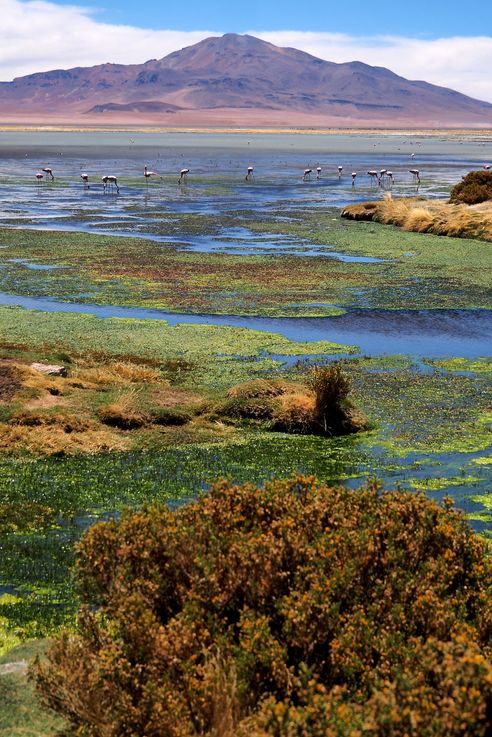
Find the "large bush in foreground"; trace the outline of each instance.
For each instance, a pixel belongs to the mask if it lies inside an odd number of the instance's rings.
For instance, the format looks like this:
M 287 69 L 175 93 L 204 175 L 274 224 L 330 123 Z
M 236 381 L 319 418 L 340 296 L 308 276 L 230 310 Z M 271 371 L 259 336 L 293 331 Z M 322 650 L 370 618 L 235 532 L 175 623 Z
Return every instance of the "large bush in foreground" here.
M 458 184 L 453 187 L 450 198 L 451 203 L 477 204 L 488 200 L 492 200 L 492 172 L 488 171 L 471 171 Z
M 52 645 L 48 661 L 33 667 L 38 690 L 45 702 L 69 719 L 79 734 L 94 737 L 189 737 L 193 735 L 299 737 L 360 737 L 364 735 L 431 737 L 484 737 L 492 731 L 491 599 L 492 571 L 483 546 L 460 515 L 447 505 L 440 507 L 418 494 L 382 491 L 375 485 L 356 491 L 317 485 L 313 478 L 269 482 L 263 490 L 218 483 L 209 494 L 176 511 L 155 507 L 92 527 L 79 547 L 77 577 L 88 606 L 79 615 L 77 634 L 62 636 Z

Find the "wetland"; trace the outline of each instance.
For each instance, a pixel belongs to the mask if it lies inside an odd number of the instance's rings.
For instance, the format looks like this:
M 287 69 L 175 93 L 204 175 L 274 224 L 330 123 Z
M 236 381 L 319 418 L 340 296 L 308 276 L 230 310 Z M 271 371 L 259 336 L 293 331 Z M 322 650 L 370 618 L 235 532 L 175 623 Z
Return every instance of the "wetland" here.
M 374 187 L 365 172 L 377 166 L 393 170 L 392 198 L 422 195 L 428 200 L 443 199 L 467 171 L 480 168 L 492 154 L 492 140 L 481 135 L 451 139 L 410 135 L 341 135 L 41 133 L 0 133 L 0 655 L 70 623 L 77 603 L 70 576 L 74 545 L 87 525 L 156 500 L 173 505 L 185 503 L 219 477 L 256 483 L 301 472 L 354 488 L 375 475 L 386 485 L 453 499 L 479 534 L 492 542 L 491 462 L 492 432 L 492 383 L 491 242 L 406 231 L 389 225 L 340 219 L 342 206 L 385 197 L 386 190 Z M 352 436 L 322 437 L 273 431 L 260 420 L 225 417 L 216 411 L 230 387 L 253 380 L 303 383 L 313 365 L 328 365 L 337 360 L 352 381 L 352 402 L 369 419 L 369 428 Z M 67 377 L 51 377 L 35 373 L 32 362 L 63 364 Z M 101 175 L 117 173 L 120 193 L 102 193 Z M 127 427 L 105 423 L 108 406 L 127 416 Z M 36 183 L 35 172 L 49 164 L 56 181 Z M 303 169 L 321 165 L 321 180 L 302 181 Z M 408 170 L 417 165 L 422 173 L 418 194 Z M 185 164 L 190 170 L 187 184 L 177 185 L 177 174 Z M 142 173 L 145 164 L 162 176 L 146 183 Z M 243 180 L 248 165 L 256 167 L 253 182 Z M 88 172 L 90 188 L 85 190 L 79 173 Z M 359 172 L 353 188 L 350 173 Z

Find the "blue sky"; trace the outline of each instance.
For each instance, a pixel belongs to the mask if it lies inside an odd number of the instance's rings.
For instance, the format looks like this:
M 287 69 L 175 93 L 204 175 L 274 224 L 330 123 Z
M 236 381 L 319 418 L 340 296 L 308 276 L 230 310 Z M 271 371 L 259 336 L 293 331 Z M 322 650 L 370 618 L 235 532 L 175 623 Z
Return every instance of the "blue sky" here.
M 140 63 L 152 58 L 161 58 L 176 50 L 193 44 L 209 36 L 227 32 L 252 33 L 276 45 L 294 47 L 324 59 L 339 63 L 358 60 L 372 65 L 386 67 L 407 79 L 422 80 L 454 89 L 476 98 L 492 102 L 492 1 L 480 0 L 467 4 L 453 0 L 413 0 L 407 3 L 385 0 L 347 0 L 335 3 L 325 0 L 302 2 L 298 0 L 250 0 L 237 4 L 232 0 L 211 2 L 196 0 L 0 0 L 2 15 L 0 26 L 0 81 L 10 81 L 15 77 L 35 72 L 112 62 L 125 64 Z
M 480 35 L 486 31 L 492 32 L 492 4 L 483 0 L 475 0 L 469 4 L 452 0 L 413 0 L 409 2 L 378 0 L 371 2 L 364 0 L 349 0 L 345 2 L 331 2 L 327 0 L 311 0 L 307 3 L 296 0 L 254 0 L 210 2 L 203 0 L 170 1 L 166 0 L 148 0 L 142 3 L 131 0 L 58 0 L 59 4 L 80 4 L 99 10 L 98 17 L 106 22 L 131 24 L 139 27 L 172 29 L 186 31 L 209 28 L 225 32 L 229 31 L 240 32 L 253 29 L 268 31 L 277 30 L 321 31 L 357 34 L 388 34 L 437 38 L 452 35 Z

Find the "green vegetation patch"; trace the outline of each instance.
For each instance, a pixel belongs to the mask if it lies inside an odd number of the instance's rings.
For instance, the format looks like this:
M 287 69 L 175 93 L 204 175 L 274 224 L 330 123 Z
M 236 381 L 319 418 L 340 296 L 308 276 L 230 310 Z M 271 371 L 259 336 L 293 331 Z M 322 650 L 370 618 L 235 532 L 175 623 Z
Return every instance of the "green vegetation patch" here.
M 228 215 L 223 225 L 250 230 L 254 234 L 273 233 L 275 239 L 294 238 L 321 249 L 321 255 L 302 256 L 302 244 L 297 255 L 282 255 L 280 247 L 274 256 L 180 251 L 175 242 L 163 243 L 137 238 L 53 231 L 1 230 L 3 263 L 0 272 L 0 290 L 11 293 L 54 297 L 62 300 L 152 307 L 178 312 L 280 316 L 323 316 L 340 313 L 340 307 L 407 308 L 458 308 L 490 306 L 490 244 L 478 240 L 443 237 L 402 231 L 392 226 L 341 220 L 333 207 L 322 210 L 288 211 L 289 220 L 285 222 L 285 213 L 266 212 L 260 221 L 257 213 L 240 212 Z M 211 229 L 210 216 L 185 214 L 172 225 L 164 218 L 165 228 L 176 238 L 176 228 L 182 231 L 184 241 L 189 230 L 203 235 Z M 356 256 L 381 258 L 379 263 L 344 262 L 330 257 L 330 250 Z M 13 259 L 62 267 L 41 271 L 30 270 Z
M 276 334 L 226 326 L 196 325 L 179 325 L 171 326 L 164 321 L 124 319 L 120 318 L 101 319 L 91 315 L 63 313 L 47 313 L 0 306 L 4 342 L 54 352 L 62 349 L 79 355 L 88 353 L 102 356 L 147 359 L 156 363 L 172 360 L 188 362 L 194 366 L 195 374 L 203 385 L 226 386 L 271 370 L 272 364 L 267 354 L 293 356 L 356 352 L 357 348 L 324 341 L 310 342 L 295 342 Z
M 410 486 L 415 489 L 425 491 L 436 491 L 448 488 L 454 486 L 459 486 L 477 483 L 481 481 L 480 477 L 474 476 L 461 477 L 457 476 L 455 477 L 438 477 L 422 479 L 409 479 L 407 483 Z
M 446 359 L 426 359 L 425 363 L 429 365 L 449 371 L 484 373 L 492 374 L 492 358 L 484 357 L 473 359 L 466 359 L 462 357 L 454 357 Z

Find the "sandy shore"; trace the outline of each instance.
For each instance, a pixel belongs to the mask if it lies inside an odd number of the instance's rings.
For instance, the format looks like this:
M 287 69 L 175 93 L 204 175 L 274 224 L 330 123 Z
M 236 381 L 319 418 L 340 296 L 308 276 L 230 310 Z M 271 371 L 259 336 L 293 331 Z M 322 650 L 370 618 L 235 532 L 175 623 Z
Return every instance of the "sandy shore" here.
M 0 132 L 88 132 L 169 133 L 174 132 L 196 134 L 208 134 L 212 133 L 223 134 L 293 134 L 316 135 L 355 135 L 414 136 L 434 138 L 445 136 L 446 138 L 477 137 L 492 138 L 492 129 L 472 129 L 468 128 L 456 129 L 433 129 L 385 128 L 369 127 L 353 128 L 329 127 L 325 128 L 299 127 L 231 127 L 227 126 L 201 127 L 164 126 L 146 125 L 120 125 L 116 124 L 94 125 L 51 124 L 42 122 L 25 124 L 0 122 Z

